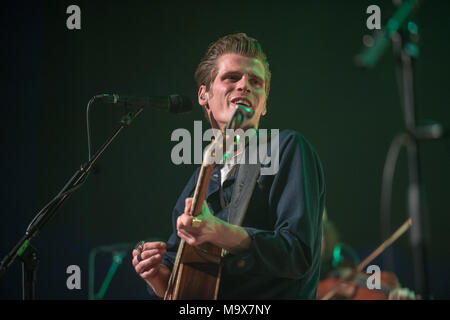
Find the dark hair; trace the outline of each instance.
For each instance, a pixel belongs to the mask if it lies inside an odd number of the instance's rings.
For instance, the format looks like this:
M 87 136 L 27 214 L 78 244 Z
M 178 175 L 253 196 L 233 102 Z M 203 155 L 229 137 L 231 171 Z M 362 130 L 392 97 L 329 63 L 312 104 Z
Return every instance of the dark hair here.
M 199 64 L 194 76 L 198 86 L 205 85 L 208 92 L 211 85 L 218 73 L 217 66 L 217 59 L 224 54 L 233 53 L 252 58 L 258 58 L 262 63 L 265 70 L 265 86 L 266 96 L 269 95 L 271 75 L 267 58 L 261 47 L 260 43 L 256 39 L 249 37 L 244 33 L 238 33 L 234 34 L 228 35 L 221 38 L 209 46 L 206 53 Z

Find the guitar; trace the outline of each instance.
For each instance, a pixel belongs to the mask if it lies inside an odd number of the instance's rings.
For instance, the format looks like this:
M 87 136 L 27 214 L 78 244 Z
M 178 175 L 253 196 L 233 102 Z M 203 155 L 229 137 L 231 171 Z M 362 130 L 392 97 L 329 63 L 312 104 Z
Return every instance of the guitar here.
M 221 267 L 221 259 L 224 255 L 224 250 L 210 243 L 206 243 L 199 246 L 191 246 L 182 239 L 178 249 L 175 261 L 164 298 L 166 300 L 216 300 L 218 293 L 222 268 Z M 190 215 L 195 217 L 201 214 L 202 209 L 212 172 L 217 162 L 218 150 L 223 151 L 223 155 L 232 154 L 236 140 L 234 135 L 229 135 L 226 129 L 225 136 L 219 135 L 206 149 L 193 197 Z M 234 130 L 240 129 L 245 130 L 254 128 L 250 121 L 254 113 L 251 109 L 238 105 L 235 110 L 226 128 Z

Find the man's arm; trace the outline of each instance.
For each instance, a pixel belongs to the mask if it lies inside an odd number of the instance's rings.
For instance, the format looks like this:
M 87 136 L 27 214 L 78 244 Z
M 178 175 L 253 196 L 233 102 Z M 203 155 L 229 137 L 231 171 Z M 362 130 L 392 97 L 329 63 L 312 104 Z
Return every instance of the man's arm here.
M 273 176 L 262 176 L 258 183 L 267 191 L 268 199 L 259 197 L 257 201 L 268 201 L 268 211 L 264 213 L 267 219 L 275 219 L 269 224 L 265 224 L 263 228 L 250 225 L 243 225 L 252 240 L 248 251 L 238 255 L 234 261 L 238 263 L 245 262 L 246 268 L 237 268 L 237 272 L 250 272 L 254 274 L 270 274 L 285 278 L 302 278 L 307 274 L 315 271 L 320 258 L 321 224 L 325 193 L 325 185 L 321 163 L 315 151 L 306 139 L 299 133 L 287 130 L 280 133 L 279 153 L 280 165 L 277 173 Z M 247 214 L 259 215 L 263 213 L 253 211 L 250 206 Z
M 164 295 L 167 289 L 167 287 L 171 272 L 165 265 L 161 264 L 159 268 L 159 270 L 157 276 L 145 280 L 149 286 L 153 289 L 154 293 L 159 297 L 164 297 Z

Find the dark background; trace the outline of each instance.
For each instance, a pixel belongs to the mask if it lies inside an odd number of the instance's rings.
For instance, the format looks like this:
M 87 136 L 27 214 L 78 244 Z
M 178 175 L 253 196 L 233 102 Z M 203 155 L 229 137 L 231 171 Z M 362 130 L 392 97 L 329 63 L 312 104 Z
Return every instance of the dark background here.
M 156 110 L 145 110 L 104 154 L 86 184 L 69 199 L 33 243 L 41 258 L 38 274 L 37 295 L 38 299 L 88 299 L 89 252 L 100 246 L 125 243 L 130 246 L 142 239 L 157 238 L 166 239 L 171 232 L 170 219 L 171 209 L 195 166 L 191 165 L 176 166 L 171 163 L 170 152 L 175 143 L 170 141 L 170 134 L 177 128 L 193 129 L 193 121 L 204 119 L 196 98 L 197 87 L 193 79 L 195 68 L 209 43 L 228 33 L 243 32 L 260 40 L 268 56 L 273 76 L 267 114 L 262 125 L 271 128 L 290 128 L 302 132 L 316 148 L 322 160 L 326 174 L 328 215 L 340 231 L 342 240 L 353 247 L 363 259 L 381 243 L 379 216 L 381 176 L 387 151 L 393 137 L 404 128 L 395 73 L 395 60 L 389 48 L 374 70 L 364 71 L 354 67 L 353 58 L 362 48 L 362 36 L 374 33 L 366 28 L 366 7 L 372 4 L 380 5 L 383 26 L 396 9 L 390 1 L 224 1 L 220 3 L 193 1 L 178 2 L 144 1 L 92 1 L 16 2 L 3 7 L 1 15 L 2 107 L 3 121 L 1 129 L 2 208 L 0 234 L 0 257 L 4 256 L 17 242 L 33 217 L 58 191 L 87 157 L 86 104 L 92 96 L 102 93 L 154 96 L 178 93 L 191 97 L 196 106 L 194 112 L 179 116 Z M 424 1 L 415 18 L 420 34 L 420 56 L 416 66 L 418 115 L 420 119 L 433 119 L 449 126 L 450 114 L 449 103 L 450 45 L 448 40 L 450 3 L 446 1 Z M 435 298 L 450 299 L 450 260 L 448 184 L 450 177 L 448 141 L 421 142 L 422 175 L 428 207 L 428 220 L 430 284 Z M 145 286 L 131 268 L 129 250 L 104 297 L 108 299 L 147 299 Z M 93 107 L 91 120 L 94 150 L 112 134 L 123 112 L 119 107 L 97 103 Z M 393 194 L 392 229 L 397 228 L 406 218 L 407 161 L 403 150 L 398 161 Z M 395 271 L 403 285 L 414 289 L 412 257 L 408 233 L 394 243 Z M 0 299 L 21 299 L 21 268 L 17 260 L 0 281 Z M 95 291 L 98 291 L 111 263 L 112 253 L 100 253 L 96 256 Z M 81 290 L 68 290 L 66 268 L 70 265 L 80 265 L 82 278 Z M 81 30 L 68 30 L 66 9 L 71 3 L 81 7 Z

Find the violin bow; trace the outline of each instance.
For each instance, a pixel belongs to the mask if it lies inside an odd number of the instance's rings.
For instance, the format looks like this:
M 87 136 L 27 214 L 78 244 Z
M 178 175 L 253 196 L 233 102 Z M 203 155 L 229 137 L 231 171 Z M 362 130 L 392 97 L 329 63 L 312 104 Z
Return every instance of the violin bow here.
M 320 300 L 328 300 L 334 297 L 339 289 L 343 282 L 350 280 L 355 275 L 363 271 L 366 266 L 379 255 L 389 246 L 394 242 L 409 229 L 412 224 L 412 220 L 413 219 L 409 218 L 396 231 L 375 250 L 355 268 L 355 271 L 349 274 L 342 276 L 338 283 Z

